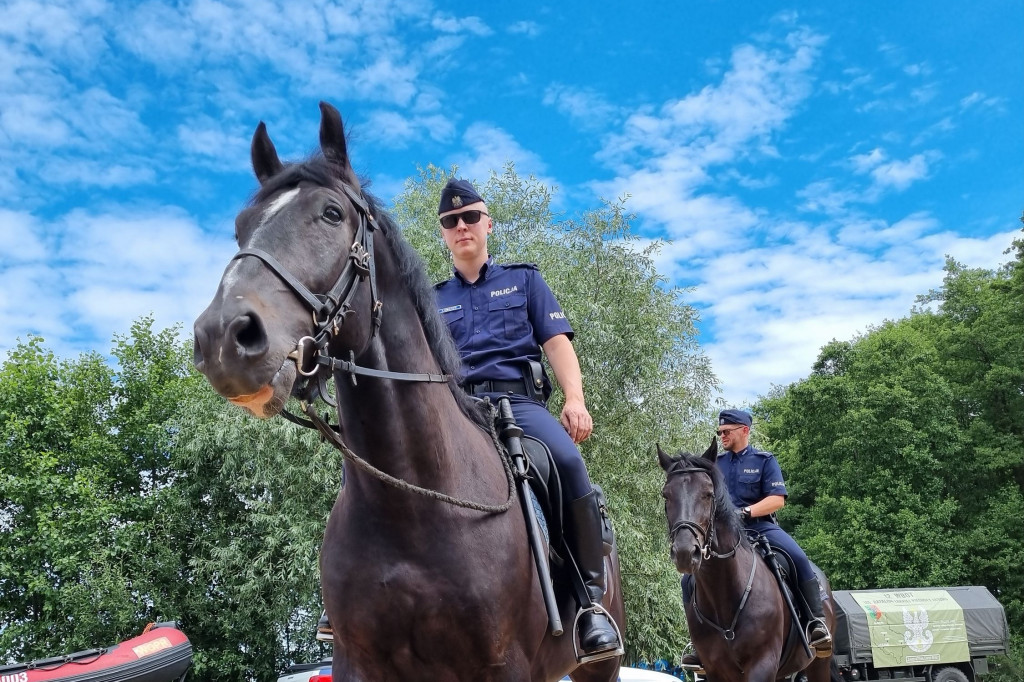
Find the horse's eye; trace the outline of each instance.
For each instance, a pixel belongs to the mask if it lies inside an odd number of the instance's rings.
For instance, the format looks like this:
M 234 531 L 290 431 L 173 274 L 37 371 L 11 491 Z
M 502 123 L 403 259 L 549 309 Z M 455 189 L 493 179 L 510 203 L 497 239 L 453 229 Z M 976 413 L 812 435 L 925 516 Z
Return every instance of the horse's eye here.
M 338 208 L 332 205 L 329 205 L 323 210 L 322 217 L 330 223 L 335 224 L 340 223 L 342 219 L 342 213 Z

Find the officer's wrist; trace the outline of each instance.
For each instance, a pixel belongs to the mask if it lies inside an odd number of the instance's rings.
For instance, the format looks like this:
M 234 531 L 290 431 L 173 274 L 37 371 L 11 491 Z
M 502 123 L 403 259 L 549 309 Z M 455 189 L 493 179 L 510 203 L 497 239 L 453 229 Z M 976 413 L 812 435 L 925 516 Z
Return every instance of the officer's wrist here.
M 752 511 L 750 506 L 746 506 L 742 508 L 742 515 L 745 520 L 750 520 L 752 517 Z

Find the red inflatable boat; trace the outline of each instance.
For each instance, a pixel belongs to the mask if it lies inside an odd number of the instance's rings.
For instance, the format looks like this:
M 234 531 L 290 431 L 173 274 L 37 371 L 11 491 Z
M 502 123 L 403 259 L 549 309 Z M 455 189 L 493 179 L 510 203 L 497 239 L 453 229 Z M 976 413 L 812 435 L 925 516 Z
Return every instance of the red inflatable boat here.
M 158 623 L 149 627 L 139 636 L 109 647 L 83 651 L 61 656 L 37 660 L 27 663 L 0 667 L 0 682 L 183 682 L 191 663 L 192 647 L 186 635 L 177 628 L 175 623 Z

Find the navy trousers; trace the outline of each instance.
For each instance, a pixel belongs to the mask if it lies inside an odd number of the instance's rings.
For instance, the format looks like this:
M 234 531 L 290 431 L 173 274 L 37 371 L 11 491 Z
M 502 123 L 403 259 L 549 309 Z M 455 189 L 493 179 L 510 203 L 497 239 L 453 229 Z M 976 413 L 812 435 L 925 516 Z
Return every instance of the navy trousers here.
M 746 526 L 763 534 L 767 537 L 770 544 L 781 548 L 793 559 L 799 582 L 816 578 L 809 560 L 802 548 L 779 526 L 767 520 L 756 520 Z
M 551 452 L 558 471 L 561 484 L 567 503 L 580 498 L 591 492 L 592 486 L 581 453 L 560 422 L 550 413 L 545 405 L 535 400 L 516 394 L 487 393 L 482 396 L 489 397 L 492 403 L 496 405 L 499 398 L 508 397 L 517 423 L 524 433 L 545 443 Z

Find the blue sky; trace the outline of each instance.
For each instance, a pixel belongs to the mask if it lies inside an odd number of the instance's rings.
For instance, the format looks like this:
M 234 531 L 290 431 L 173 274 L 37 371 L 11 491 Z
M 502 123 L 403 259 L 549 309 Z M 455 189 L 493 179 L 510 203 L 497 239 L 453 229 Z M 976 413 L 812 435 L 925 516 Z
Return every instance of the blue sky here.
M 939 285 L 946 253 L 971 266 L 995 267 L 1018 230 L 1024 195 L 1024 6 L 1019 0 L 954 2 L 754 3 L 696 1 L 671 3 L 433 3 L 427 0 L 286 3 L 273 0 L 142 2 L 0 0 L 0 352 L 36 333 L 61 355 L 109 350 L 112 333 L 126 333 L 132 320 L 151 312 L 161 326 L 190 323 L 210 299 L 233 249 L 231 220 L 255 185 L 248 163 L 249 140 L 258 121 L 265 120 L 283 158 L 302 156 L 315 145 L 320 98 L 337 105 L 350 128 L 352 161 L 384 200 L 393 197 L 418 166 L 458 164 L 464 177 L 482 179 L 508 162 L 558 188 L 555 208 L 567 215 L 625 195 L 642 237 L 670 239 L 658 263 L 667 278 L 694 289 L 688 300 L 702 312 L 701 337 L 728 403 L 741 403 L 807 374 L 822 344 L 908 313 L 915 296 Z

